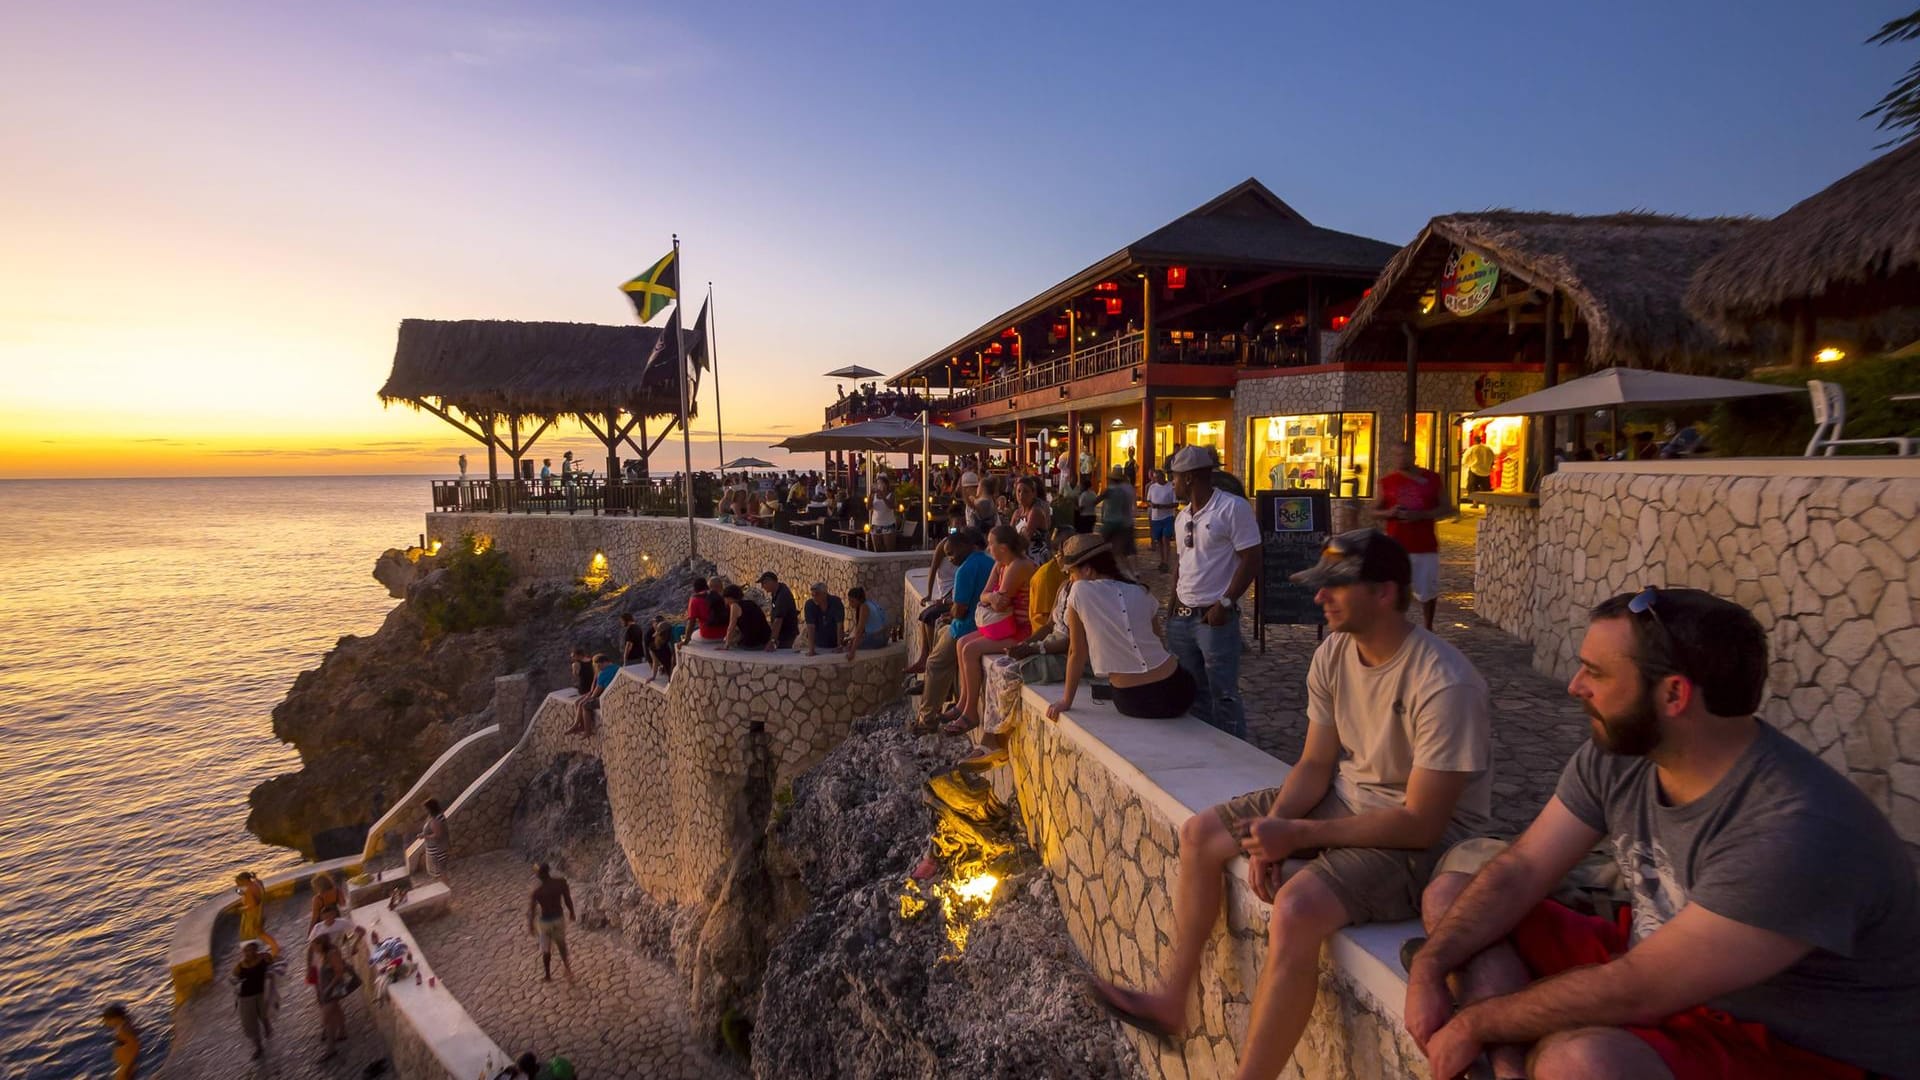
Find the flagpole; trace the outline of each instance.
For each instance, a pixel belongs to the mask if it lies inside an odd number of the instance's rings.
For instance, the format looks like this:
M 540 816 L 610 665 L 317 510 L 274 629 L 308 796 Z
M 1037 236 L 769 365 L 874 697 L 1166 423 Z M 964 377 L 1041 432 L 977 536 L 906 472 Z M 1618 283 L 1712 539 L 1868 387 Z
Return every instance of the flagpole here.
M 717 317 L 712 313 L 713 299 L 712 282 L 708 282 L 709 289 L 706 306 L 709 319 L 707 332 L 711 342 L 708 352 L 709 363 L 714 375 L 714 391 L 719 460 L 724 463 L 728 460 L 724 452 L 724 430 L 721 407 L 721 399 L 717 360 Z
M 674 335 L 671 342 L 678 375 L 681 403 L 681 423 L 683 434 L 684 469 L 683 486 L 689 536 L 689 557 L 697 556 L 697 540 L 694 513 L 694 491 L 691 455 L 690 427 L 692 418 L 687 364 L 682 341 L 680 337 L 682 302 L 679 289 L 676 289 L 675 310 L 668 331 Z M 676 282 L 685 281 L 684 265 L 680 257 L 680 243 L 676 234 L 672 235 L 675 256 Z

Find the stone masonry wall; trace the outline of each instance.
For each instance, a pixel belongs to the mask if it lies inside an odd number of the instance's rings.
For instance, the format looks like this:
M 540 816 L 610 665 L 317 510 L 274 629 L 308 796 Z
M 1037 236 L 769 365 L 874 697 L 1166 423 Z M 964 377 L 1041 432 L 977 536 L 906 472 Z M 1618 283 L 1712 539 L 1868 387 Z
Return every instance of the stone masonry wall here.
M 1539 513 L 1536 507 L 1498 504 L 1488 506 L 1478 525 L 1475 547 L 1475 583 L 1474 608 L 1477 615 L 1515 636 L 1530 641 L 1535 618 L 1537 598 L 1535 548 Z
M 1096 974 L 1137 986 L 1149 981 L 1172 950 L 1172 902 L 1179 858 L 1179 824 L 1139 775 L 1120 776 L 1073 735 L 1073 721 L 1050 722 L 1029 691 L 1011 743 L 1013 781 L 1029 841 L 1048 868 L 1073 941 Z M 1269 907 L 1253 895 L 1242 874 L 1230 874 L 1225 916 L 1211 936 L 1188 1008 L 1191 1023 L 1183 1036 L 1166 1042 L 1127 1028 L 1146 1074 L 1156 1080 L 1211 1080 L 1235 1075 L 1259 973 L 1266 958 Z M 1317 1008 L 1285 1077 L 1390 1080 L 1427 1076 L 1424 1058 L 1403 1032 L 1396 1000 L 1389 1008 L 1323 958 Z
M 508 556 L 520 574 L 549 581 L 572 581 L 586 574 L 595 551 L 605 554 L 612 580 L 621 584 L 650 578 L 688 556 L 687 521 L 674 518 L 574 515 L 429 513 L 426 517 L 426 537 L 451 545 L 465 532 L 486 538 Z M 755 528 L 697 521 L 699 553 L 731 581 L 750 586 L 764 570 L 773 570 L 803 600 L 806 587 L 818 580 L 839 596 L 858 584 L 897 621 L 900 613 L 902 572 L 928 563 L 926 552 L 870 553 Z
M 549 693 L 517 746 L 455 802 L 448 812 L 456 859 L 508 845 L 513 811 L 525 786 L 561 753 L 585 753 L 599 758 L 605 767 L 615 832 L 638 883 L 658 900 L 683 903 L 705 900 L 710 879 L 735 853 L 735 820 L 754 755 L 764 753 L 775 790 L 818 761 L 849 732 L 854 719 L 871 714 L 898 695 L 905 648 L 895 645 L 865 653 L 851 665 L 837 651 L 810 658 L 793 653 L 728 653 L 705 645 L 683 648 L 670 685 L 642 680 L 637 667 L 625 669 L 608 690 L 592 737 L 565 734 L 574 723 L 575 692 L 570 689 Z
M 437 798 L 443 807 L 449 806 L 501 756 L 503 739 L 501 727 L 496 724 L 479 730 L 458 741 L 438 758 L 405 794 L 370 828 L 363 848 L 362 859 L 370 862 L 387 849 L 390 836 L 399 838 L 402 851 L 409 840 L 419 832 L 425 821 L 425 801 Z
M 1779 475 L 1830 467 L 1798 461 L 1788 466 L 1747 463 L 1671 463 L 1718 471 L 1666 472 L 1650 462 L 1644 470 L 1616 465 L 1573 467 L 1545 479 L 1531 557 L 1477 561 L 1476 590 L 1480 595 L 1532 594 L 1532 617 L 1510 628 L 1533 643 L 1535 667 L 1557 677 L 1570 677 L 1589 608 L 1607 597 L 1651 584 L 1705 589 L 1749 608 L 1769 634 L 1771 669 L 1760 714 L 1847 774 L 1887 814 L 1920 862 L 1920 524 L 1920 466 L 1889 461 L 1882 475 Z M 1518 524 L 1502 524 L 1500 534 L 1524 535 Z M 1845 471 L 1861 472 L 1857 459 Z

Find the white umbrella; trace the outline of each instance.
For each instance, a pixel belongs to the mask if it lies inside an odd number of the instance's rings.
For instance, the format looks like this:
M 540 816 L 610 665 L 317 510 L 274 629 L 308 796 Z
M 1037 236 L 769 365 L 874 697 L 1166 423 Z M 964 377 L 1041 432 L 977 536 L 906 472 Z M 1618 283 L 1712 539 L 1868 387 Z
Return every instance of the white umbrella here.
M 1627 368 L 1613 367 L 1473 412 L 1472 417 L 1551 415 L 1621 407 L 1669 405 L 1804 392 L 1804 388 L 1779 386 L 1736 380 Z

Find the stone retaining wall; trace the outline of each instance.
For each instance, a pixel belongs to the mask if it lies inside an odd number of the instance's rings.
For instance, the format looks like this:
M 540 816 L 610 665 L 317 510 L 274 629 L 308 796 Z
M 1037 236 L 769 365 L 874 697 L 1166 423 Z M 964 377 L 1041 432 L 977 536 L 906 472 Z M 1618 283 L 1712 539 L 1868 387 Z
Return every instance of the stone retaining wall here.
M 410 838 L 418 833 L 425 820 L 425 801 L 436 798 L 444 808 L 448 806 L 500 757 L 502 726 L 495 724 L 476 731 L 455 743 L 436 760 L 406 794 L 383 814 L 369 830 L 362 855 L 364 861 L 372 861 L 386 849 L 390 835 L 398 837 L 403 851 Z
M 1557 677 L 1571 677 L 1589 607 L 1612 595 L 1651 585 L 1703 588 L 1749 608 L 1770 636 L 1771 671 L 1760 714 L 1847 774 L 1885 811 L 1920 862 L 1920 526 L 1920 460 L 1884 458 L 1819 458 L 1575 464 L 1545 479 L 1533 528 L 1525 520 L 1533 511 L 1490 509 L 1482 528 L 1476 575 L 1481 612 L 1534 645 L 1534 667 Z
M 640 666 L 624 668 L 606 693 L 594 736 L 570 735 L 577 695 L 570 689 L 549 693 L 518 744 L 453 803 L 448 812 L 456 859 L 509 844 L 513 812 L 526 785 L 562 753 L 587 753 L 604 762 L 616 836 L 640 885 L 659 901 L 678 903 L 706 902 L 712 877 L 733 857 L 742 792 L 754 767 L 763 764 L 775 790 L 812 765 L 848 734 L 855 719 L 871 714 L 898 696 L 905 656 L 900 644 L 867 652 L 851 665 L 837 651 L 810 658 L 791 652 L 729 652 L 698 644 L 682 648 L 670 685 L 640 679 Z
M 1137 986 L 1151 981 L 1171 952 L 1180 824 L 1193 813 L 1236 794 L 1282 783 L 1288 766 L 1196 720 L 1144 721 L 1121 716 L 1106 705 L 1078 704 L 1057 722 L 1046 720 L 1045 709 L 1060 687 L 1025 687 L 1021 715 L 1011 741 L 1012 780 L 1029 840 L 1049 870 L 1074 943 L 1097 974 Z M 1394 957 L 1402 940 L 1421 933 L 1414 923 L 1353 928 L 1335 935 L 1323 953 L 1317 1008 L 1285 1076 L 1382 1080 L 1428 1076 L 1423 1056 L 1406 1036 L 1400 1018 L 1405 986 Z M 1212 1080 L 1235 1075 L 1259 974 L 1266 959 L 1270 908 L 1247 887 L 1244 859 L 1229 866 L 1225 916 L 1212 931 L 1189 1007 L 1189 1026 L 1181 1038 L 1164 1041 L 1127 1029 L 1148 1076 L 1161 1080 Z
M 399 937 L 406 941 L 421 974 L 420 985 L 407 978 L 389 987 L 385 1001 L 380 1001 L 366 963 L 371 939 L 363 939 L 349 958 L 363 981 L 364 1009 L 382 1035 L 393 1075 L 401 1080 L 472 1080 L 492 1077 L 512 1059 L 476 1024 L 443 982 L 429 986 L 424 981 L 434 973 L 428 960 L 398 914 L 378 904 L 351 912 L 352 922 L 384 938 Z
M 573 581 L 588 573 L 595 552 L 605 554 L 612 581 L 623 583 L 650 578 L 688 556 L 688 531 L 685 519 L 623 516 L 430 513 L 426 515 L 427 540 L 452 544 L 467 532 L 486 539 L 504 552 L 522 575 L 549 581 Z M 696 521 L 699 555 L 710 561 L 730 580 L 750 586 L 764 570 L 773 570 L 803 602 L 807 585 L 823 581 L 836 596 L 858 584 L 895 619 L 900 612 L 902 572 L 929 561 L 929 552 L 871 553 L 755 528 Z

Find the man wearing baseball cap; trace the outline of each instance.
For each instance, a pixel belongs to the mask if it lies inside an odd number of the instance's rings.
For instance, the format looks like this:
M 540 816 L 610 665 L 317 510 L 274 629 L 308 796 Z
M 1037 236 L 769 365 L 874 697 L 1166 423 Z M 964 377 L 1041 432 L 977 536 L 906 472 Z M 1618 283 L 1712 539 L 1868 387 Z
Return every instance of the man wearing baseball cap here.
M 1221 905 L 1224 868 L 1243 851 L 1249 858 L 1250 884 L 1272 907 L 1269 956 L 1255 997 L 1239 1075 L 1273 1078 L 1285 1067 L 1313 1011 L 1321 946 L 1336 930 L 1349 925 L 1410 919 L 1441 856 L 1451 844 L 1485 831 L 1491 822 L 1490 709 L 1486 682 L 1456 648 L 1407 620 L 1411 573 L 1407 552 L 1383 533 L 1368 528 L 1332 538 L 1320 562 L 1292 579 L 1315 588 L 1330 631 L 1313 654 L 1308 673 L 1308 731 L 1303 752 L 1281 786 L 1246 794 L 1193 816 L 1182 827 L 1173 952 L 1157 989 L 1145 993 L 1102 983 L 1095 987 L 1119 1018 L 1151 1031 L 1183 1031 L 1187 996 Z M 1284 861 L 1309 858 L 1303 870 L 1282 877 Z
M 1234 736 L 1245 738 L 1244 709 L 1238 686 L 1242 637 L 1239 598 L 1248 590 L 1260 565 L 1261 541 L 1253 510 L 1245 498 L 1214 488 L 1213 477 L 1218 463 L 1210 447 L 1191 445 L 1175 453 L 1169 463 L 1176 499 L 1181 505 L 1174 519 L 1175 560 L 1166 633 L 1168 647 L 1199 688 L 1192 710 L 1194 716 Z

